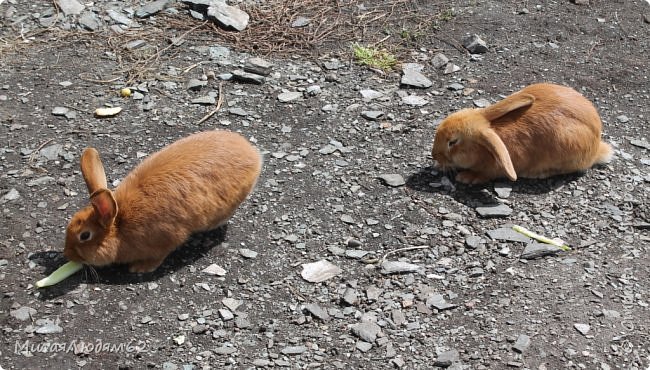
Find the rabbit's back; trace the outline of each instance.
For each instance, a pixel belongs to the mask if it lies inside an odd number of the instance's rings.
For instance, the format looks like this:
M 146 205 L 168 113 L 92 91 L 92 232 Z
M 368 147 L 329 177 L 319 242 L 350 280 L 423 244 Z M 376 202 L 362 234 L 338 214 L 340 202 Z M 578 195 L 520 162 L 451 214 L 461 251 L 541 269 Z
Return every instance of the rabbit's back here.
M 238 134 L 226 131 L 209 131 L 195 134 L 175 142 L 147 158 L 128 175 L 114 192 L 120 208 L 119 221 L 126 223 L 143 233 L 142 224 L 150 224 L 143 232 L 157 231 L 165 235 L 165 231 L 186 233 L 212 229 L 227 221 L 239 205 L 254 187 L 261 169 L 261 158 L 259 152 L 244 138 Z

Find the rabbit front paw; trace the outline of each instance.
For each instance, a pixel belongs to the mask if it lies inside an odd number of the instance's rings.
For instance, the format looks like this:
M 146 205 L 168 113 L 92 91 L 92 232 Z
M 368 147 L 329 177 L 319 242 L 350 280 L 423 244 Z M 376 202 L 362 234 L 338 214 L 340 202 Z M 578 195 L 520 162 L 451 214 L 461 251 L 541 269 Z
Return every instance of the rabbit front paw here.
M 143 261 L 138 261 L 130 264 L 129 269 L 130 273 L 147 273 L 155 271 L 161 264 L 164 260 L 141 260 Z
M 484 183 L 490 180 L 490 178 L 480 173 L 468 170 L 459 172 L 455 177 L 455 180 L 462 183 L 471 184 L 477 184 Z

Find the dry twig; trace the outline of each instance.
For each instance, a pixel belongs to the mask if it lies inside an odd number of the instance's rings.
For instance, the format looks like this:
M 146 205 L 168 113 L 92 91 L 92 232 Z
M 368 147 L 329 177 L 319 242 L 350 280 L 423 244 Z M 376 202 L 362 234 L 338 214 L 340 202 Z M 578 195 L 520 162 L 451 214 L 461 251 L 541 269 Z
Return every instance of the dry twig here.
M 210 112 L 197 122 L 197 125 L 199 125 L 206 121 L 220 110 L 224 99 L 223 92 L 223 82 L 219 83 L 218 100 L 215 109 Z

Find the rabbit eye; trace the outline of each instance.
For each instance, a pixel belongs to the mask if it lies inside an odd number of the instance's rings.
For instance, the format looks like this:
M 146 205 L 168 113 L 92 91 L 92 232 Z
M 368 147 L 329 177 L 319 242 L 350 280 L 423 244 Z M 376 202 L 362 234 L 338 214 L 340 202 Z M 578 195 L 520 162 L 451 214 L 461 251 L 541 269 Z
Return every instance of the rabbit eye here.
M 448 147 L 450 148 L 458 143 L 458 139 L 453 139 L 448 142 Z
M 85 231 L 80 234 L 79 235 L 79 240 L 82 241 L 86 241 L 90 239 L 91 237 L 91 232 L 89 231 Z

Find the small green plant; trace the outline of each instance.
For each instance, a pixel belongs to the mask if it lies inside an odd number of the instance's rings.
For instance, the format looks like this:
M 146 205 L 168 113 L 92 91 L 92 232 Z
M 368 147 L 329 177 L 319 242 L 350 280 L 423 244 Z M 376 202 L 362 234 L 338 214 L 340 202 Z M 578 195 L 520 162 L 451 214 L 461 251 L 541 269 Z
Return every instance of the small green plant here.
M 358 44 L 354 44 L 352 46 L 355 58 L 359 64 L 366 65 L 370 67 L 380 69 L 386 71 L 391 69 L 397 64 L 397 60 L 394 55 L 383 49 L 379 49 L 372 47 L 365 47 Z
M 453 9 L 449 9 L 442 11 L 439 15 L 439 19 L 445 21 L 449 21 L 453 19 L 456 15 Z

